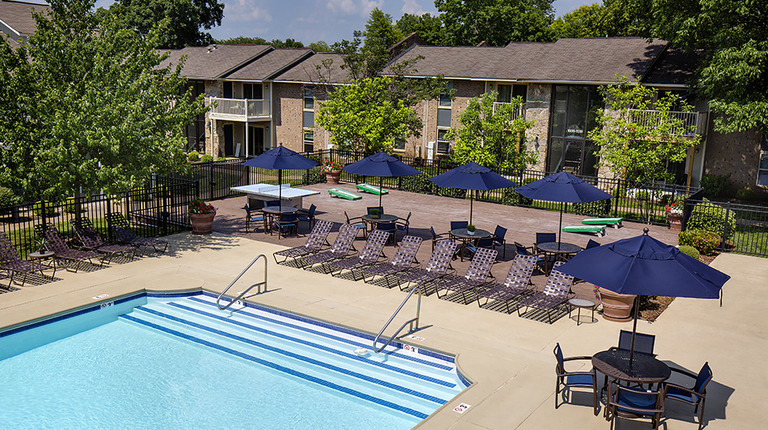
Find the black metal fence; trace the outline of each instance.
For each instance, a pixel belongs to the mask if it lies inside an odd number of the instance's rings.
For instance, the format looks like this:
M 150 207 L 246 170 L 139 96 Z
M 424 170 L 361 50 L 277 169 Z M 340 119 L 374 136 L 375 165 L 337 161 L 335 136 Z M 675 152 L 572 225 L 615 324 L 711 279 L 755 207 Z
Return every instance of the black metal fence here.
M 717 232 L 721 239 L 719 251 L 733 251 L 750 255 L 768 256 L 768 208 L 761 206 L 744 205 L 727 202 L 715 202 L 698 199 L 687 199 L 685 205 L 683 228 L 688 229 L 703 228 L 707 230 Z
M 155 176 L 147 186 L 123 193 L 119 196 L 94 195 L 90 196 L 72 197 L 60 202 L 44 201 L 16 205 L 0 209 L 0 230 L 8 235 L 22 256 L 39 249 L 33 226 L 52 224 L 66 237 L 72 241 L 76 238 L 70 222 L 87 216 L 103 236 L 111 239 L 111 234 L 107 220 L 107 215 L 114 212 L 119 212 L 132 222 L 132 226 L 138 235 L 149 237 L 170 234 L 190 228 L 188 214 L 188 205 L 199 193 L 197 182 L 184 179 Z

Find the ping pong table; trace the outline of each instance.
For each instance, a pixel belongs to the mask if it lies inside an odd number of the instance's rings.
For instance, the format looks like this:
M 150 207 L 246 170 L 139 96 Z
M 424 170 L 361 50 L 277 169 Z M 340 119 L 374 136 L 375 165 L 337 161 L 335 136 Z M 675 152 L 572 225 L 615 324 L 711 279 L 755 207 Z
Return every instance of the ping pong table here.
M 301 209 L 302 205 L 303 197 L 320 194 L 320 192 L 316 191 L 297 188 L 291 188 L 290 184 L 282 184 L 280 193 L 277 185 L 259 183 L 243 186 L 231 187 L 230 191 L 245 193 L 248 197 L 249 203 L 249 207 L 253 209 L 259 209 L 265 206 L 265 201 L 277 200 L 280 194 L 282 195 L 282 206 L 292 206 Z

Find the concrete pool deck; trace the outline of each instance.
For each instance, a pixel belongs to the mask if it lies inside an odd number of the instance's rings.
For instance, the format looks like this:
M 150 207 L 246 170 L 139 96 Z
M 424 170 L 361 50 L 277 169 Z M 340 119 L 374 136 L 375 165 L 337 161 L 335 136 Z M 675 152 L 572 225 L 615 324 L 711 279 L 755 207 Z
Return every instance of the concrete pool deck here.
M 404 339 L 407 343 L 456 355 L 461 372 L 475 383 L 417 427 L 421 429 L 546 429 L 566 426 L 571 429 L 605 429 L 609 423 L 592 414 L 591 395 L 577 392 L 571 401 L 554 410 L 554 345 L 559 342 L 566 356 L 591 355 L 616 344 L 619 329 L 631 329 L 631 323 L 611 323 L 599 317 L 598 322 L 577 324 L 573 319 L 559 318 L 552 324 L 479 308 L 474 302 L 465 306 L 431 296 L 422 299 L 420 341 Z M 403 299 L 406 293 L 275 264 L 270 254 L 284 246 L 218 233 L 203 237 L 184 233 L 170 236 L 171 251 L 96 270 L 79 273 L 57 272 L 58 282 L 20 287 L 18 291 L 0 294 L 0 327 L 4 328 L 77 307 L 100 302 L 92 298 L 108 293 L 110 299 L 144 289 L 155 291 L 202 289 L 219 293 L 258 253 L 268 255 L 268 292 L 250 298 L 251 301 L 376 334 Z M 768 381 L 763 355 L 768 349 L 766 334 L 767 315 L 762 294 L 768 275 L 768 259 L 723 253 L 712 264 L 733 277 L 726 285 L 722 308 L 717 300 L 676 299 L 655 323 L 638 322 L 638 331 L 657 335 L 655 352 L 660 360 L 696 372 L 707 360 L 714 371 L 714 381 L 709 385 L 705 419 L 707 429 L 762 429 L 761 398 Z M 692 407 L 667 401 L 667 418 L 662 420 L 662 428 L 697 429 Z M 240 291 L 258 280 L 260 269 L 255 268 L 231 290 Z M 388 333 L 413 315 L 416 301 L 410 301 Z M 619 421 L 619 429 L 647 428 L 649 420 Z M 452 410 L 460 403 L 471 405 L 462 415 Z

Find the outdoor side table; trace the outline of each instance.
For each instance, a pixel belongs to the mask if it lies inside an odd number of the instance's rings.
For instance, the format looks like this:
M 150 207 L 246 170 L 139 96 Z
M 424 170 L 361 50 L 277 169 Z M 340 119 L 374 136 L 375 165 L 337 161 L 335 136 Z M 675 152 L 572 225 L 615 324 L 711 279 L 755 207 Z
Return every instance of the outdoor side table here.
M 596 303 L 586 299 L 573 298 L 568 301 L 569 307 L 569 318 L 570 318 L 573 308 L 578 308 L 577 319 L 577 326 L 580 325 L 580 312 L 582 308 L 591 310 L 591 318 L 590 322 L 597 322 L 594 316 L 594 312 L 596 307 Z
M 53 259 L 55 254 L 53 252 L 49 251 L 39 252 L 41 251 L 36 251 L 29 254 L 28 255 L 28 259 L 32 261 L 36 260 L 40 260 L 41 263 L 47 260 L 52 259 Z
M 461 240 L 462 241 L 460 251 L 460 261 L 463 261 L 464 254 L 468 242 L 490 237 L 491 233 L 488 231 L 480 229 L 475 230 L 474 234 L 470 235 L 466 228 L 461 228 L 459 229 L 454 229 L 450 231 L 451 235 Z

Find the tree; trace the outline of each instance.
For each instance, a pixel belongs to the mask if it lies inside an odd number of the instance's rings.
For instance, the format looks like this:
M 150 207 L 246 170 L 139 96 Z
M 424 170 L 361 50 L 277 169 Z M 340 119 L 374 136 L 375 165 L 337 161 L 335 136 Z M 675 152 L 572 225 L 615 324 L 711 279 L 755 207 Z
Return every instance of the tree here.
M 526 169 L 529 164 L 537 163 L 537 152 L 527 150 L 526 140 L 526 131 L 534 125 L 533 121 L 528 121 L 517 115 L 524 103 L 520 97 L 513 99 L 511 103 L 500 103 L 495 105 L 497 98 L 497 93 L 492 91 L 481 96 L 470 99 L 466 109 L 459 117 L 460 127 L 451 129 L 446 137 L 456 142 L 451 157 L 452 161 L 462 164 L 472 161 L 485 166 L 497 169 Z
M 212 43 L 213 39 L 209 33 L 202 32 L 201 28 L 207 30 L 220 25 L 223 17 L 224 5 L 217 0 L 117 0 L 109 9 L 109 13 L 116 15 L 125 27 L 134 28 L 142 35 L 147 35 L 151 29 L 155 28 L 159 22 L 167 17 L 170 21 L 169 25 L 165 27 L 165 31 L 157 38 L 157 47 L 175 49 L 183 48 L 185 46 L 203 46 Z
M 552 5 L 553 0 L 435 0 L 435 5 L 441 14 L 441 18 L 450 44 L 456 46 L 472 46 L 484 41 L 493 46 L 503 46 L 512 41 L 531 41 L 546 42 L 552 40 L 550 26 L 554 17 L 554 11 Z
M 640 35 L 668 40 L 675 46 L 697 54 L 699 65 L 696 78 L 692 85 L 704 98 L 709 100 L 711 110 L 723 115 L 716 118 L 714 124 L 715 130 L 723 133 L 749 130 L 755 128 L 768 132 L 768 17 L 764 3 L 751 0 L 692 0 L 683 2 L 634 0 L 614 0 L 636 17 L 633 23 Z
M 322 103 L 318 114 L 315 119 L 317 123 L 331 133 L 330 141 L 341 150 L 356 150 L 372 153 L 383 151 L 391 152 L 396 139 L 419 135 L 422 124 L 414 109 L 408 106 L 401 100 L 390 100 L 389 93 L 392 79 L 386 77 L 359 79 L 348 85 L 339 86 L 330 93 L 328 100 Z
M 672 94 L 661 97 L 654 89 L 630 82 L 626 77 L 621 77 L 615 85 L 599 88 L 610 109 L 597 111 L 597 120 L 600 126 L 590 131 L 587 135 L 601 148 L 598 152 L 600 166 L 609 167 L 616 175 L 633 182 L 650 183 L 656 180 L 671 180 L 673 175 L 665 171 L 667 162 L 680 162 L 686 160 L 687 149 L 698 144 L 699 136 L 689 138 L 693 126 L 687 127 L 678 116 L 670 115 L 673 106 L 681 105 L 684 112 L 691 112 L 691 106 L 681 101 L 678 95 Z
M 310 43 L 307 48 L 309 48 L 316 52 L 329 52 L 331 51 L 331 47 L 324 41 L 320 40 L 320 41 Z
M 28 45 L 23 44 L 14 52 L 4 40 L 0 45 L 0 133 L 6 149 L 0 152 L 0 184 L 23 192 L 28 200 L 40 198 L 56 200 L 79 191 L 115 193 L 143 185 L 153 173 L 184 173 L 189 168 L 182 151 L 185 141 L 182 128 L 205 109 L 202 97 L 192 99 L 184 94 L 186 82 L 180 75 L 181 66 L 160 66 L 167 55 L 153 49 L 168 20 L 143 37 L 119 24 L 113 16 L 101 22 L 94 13 L 92 0 L 52 0 L 50 9 L 45 15 L 35 14 L 36 32 L 30 36 Z
M 427 13 L 420 16 L 406 13 L 398 20 L 395 25 L 404 37 L 409 35 L 414 32 L 418 34 L 427 45 L 443 46 L 448 44 L 447 36 L 443 28 L 443 24 L 440 16 L 433 16 Z
M 232 38 L 221 40 L 216 39 L 212 43 L 221 44 L 246 44 L 263 45 L 267 45 L 271 43 L 264 38 L 258 37 L 252 37 L 238 36 Z

